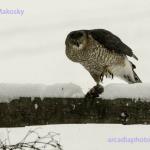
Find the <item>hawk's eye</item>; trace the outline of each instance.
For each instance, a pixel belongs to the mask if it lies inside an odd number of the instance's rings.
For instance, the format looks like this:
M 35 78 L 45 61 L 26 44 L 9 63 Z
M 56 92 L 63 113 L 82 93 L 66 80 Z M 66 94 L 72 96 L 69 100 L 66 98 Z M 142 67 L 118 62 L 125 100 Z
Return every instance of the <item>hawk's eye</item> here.
M 75 32 L 70 33 L 70 38 L 72 39 L 76 39 L 74 40 L 81 38 L 83 35 L 83 33 L 78 31 L 73 31 Z

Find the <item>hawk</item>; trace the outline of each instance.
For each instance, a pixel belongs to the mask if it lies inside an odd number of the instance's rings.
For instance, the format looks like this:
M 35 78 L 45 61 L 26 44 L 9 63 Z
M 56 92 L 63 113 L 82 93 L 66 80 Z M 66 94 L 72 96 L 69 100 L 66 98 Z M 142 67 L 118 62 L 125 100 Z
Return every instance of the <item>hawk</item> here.
M 122 42 L 121 39 L 109 31 L 108 31 L 104 29 L 95 29 L 91 30 L 78 30 L 70 32 L 67 37 L 65 42 L 66 48 L 66 54 L 68 58 L 74 62 L 75 62 L 79 63 L 85 67 L 85 68 L 91 75 L 95 81 L 96 82 L 96 86 L 91 90 L 87 93 L 87 96 L 92 95 L 97 96 L 101 93 L 103 92 L 103 88 L 100 84 L 103 80 L 104 76 L 113 78 L 115 76 L 120 78 L 129 83 L 129 84 L 134 83 L 140 83 L 141 81 L 139 77 L 137 75 L 134 70 L 136 67 L 128 58 L 127 56 L 132 57 L 138 60 L 137 56 L 133 53 L 132 49 Z

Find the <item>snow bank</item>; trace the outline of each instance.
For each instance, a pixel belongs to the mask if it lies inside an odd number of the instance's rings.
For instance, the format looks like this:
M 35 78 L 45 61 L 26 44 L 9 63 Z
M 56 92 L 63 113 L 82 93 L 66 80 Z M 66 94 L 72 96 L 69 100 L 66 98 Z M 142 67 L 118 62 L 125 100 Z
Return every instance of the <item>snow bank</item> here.
M 69 125 L 52 125 L 38 126 L 34 126 L 22 128 L 11 128 L 7 129 L 3 128 L 0 129 L 0 140 L 5 142 L 6 143 L 15 144 L 22 140 L 29 130 L 32 130 L 37 129 L 36 131 L 41 137 L 49 132 L 55 132 L 60 134 L 61 135 L 57 138 L 61 139 L 59 141 L 62 146 L 63 150 L 102 150 L 100 149 L 109 150 L 129 150 L 133 149 L 138 150 L 145 149 L 147 150 L 150 143 L 149 130 L 150 126 L 138 125 L 126 126 L 120 125 L 114 124 L 116 125 L 98 124 L 73 124 Z M 32 141 L 32 136 L 28 137 L 28 141 Z M 6 140 L 8 136 L 8 132 L 9 134 L 9 141 Z M 117 140 L 112 140 L 110 139 L 115 139 Z M 146 137 L 146 140 L 142 140 L 145 139 Z
M 104 91 L 100 97 L 100 98 L 107 99 L 125 98 L 139 99 L 140 98 L 142 100 L 150 100 L 150 84 L 146 83 L 139 83 L 135 84 L 112 84 L 105 86 Z
M 49 97 L 72 97 L 70 98 L 77 97 L 83 97 L 84 95 L 83 91 L 82 90 L 79 86 L 76 85 L 71 83 L 65 84 L 46 85 L 42 84 L 7 84 L 1 83 L 0 86 L 0 102 L 8 102 L 13 99 L 20 97 L 42 97 L 40 98 Z
M 76 97 L 77 98 L 81 98 L 85 95 L 82 90 L 79 86 L 71 83 L 65 84 L 43 85 L 45 84 L 9 84 L 1 83 L 0 86 L 0 102 L 8 102 L 12 100 L 13 99 L 21 97 L 42 97 L 40 98 L 49 97 L 67 97 L 72 98 Z M 122 84 L 110 84 L 104 87 L 104 92 L 100 97 L 100 98 L 107 99 L 126 98 L 149 100 L 150 102 L 150 84 L 143 83 L 135 84 L 124 84 L 120 83 Z

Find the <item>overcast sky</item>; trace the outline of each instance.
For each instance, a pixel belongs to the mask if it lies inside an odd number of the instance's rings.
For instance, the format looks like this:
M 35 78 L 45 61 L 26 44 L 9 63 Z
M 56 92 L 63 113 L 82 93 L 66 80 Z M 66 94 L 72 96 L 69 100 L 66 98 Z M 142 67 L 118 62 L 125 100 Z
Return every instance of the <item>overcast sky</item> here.
M 65 46 L 64 42 L 67 35 L 70 31 L 80 29 L 85 29 L 104 28 L 109 30 L 120 37 L 123 41 L 133 49 L 134 53 L 138 56 L 139 60 L 138 62 L 132 59 L 137 67 L 136 71 L 140 77 L 144 82 L 149 82 L 150 71 L 149 67 L 150 63 L 150 44 L 149 46 L 150 38 L 150 1 L 148 0 L 98 0 L 44 0 L 8 0 L 0 1 L 0 9 L 20 9 L 24 10 L 24 14 L 22 16 L 16 15 L 0 15 L 0 82 L 11 83 L 42 83 L 46 84 L 63 83 L 71 82 L 80 85 L 84 90 L 88 89 L 95 84 L 87 71 L 79 64 L 71 62 L 65 55 Z M 108 84 L 114 82 L 123 82 L 120 80 L 105 80 L 103 84 Z

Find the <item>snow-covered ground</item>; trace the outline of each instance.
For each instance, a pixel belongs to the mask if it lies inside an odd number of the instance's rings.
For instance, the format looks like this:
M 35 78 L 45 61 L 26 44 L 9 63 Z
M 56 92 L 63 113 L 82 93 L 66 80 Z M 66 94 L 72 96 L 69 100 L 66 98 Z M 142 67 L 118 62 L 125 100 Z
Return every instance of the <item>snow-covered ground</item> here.
M 149 150 L 150 138 L 149 132 L 146 132 L 149 130 L 149 126 L 140 126 L 132 125 L 134 126 L 113 125 L 104 125 L 92 124 L 86 125 L 88 124 L 78 125 L 73 124 L 71 125 L 54 125 L 40 126 L 32 127 L 18 128 L 0 129 L 0 139 L 2 140 L 7 138 L 9 133 L 10 144 L 14 144 L 20 141 L 26 134 L 30 129 L 32 130 L 37 129 L 36 131 L 41 137 L 49 132 L 55 132 L 60 134 L 61 135 L 57 138 L 62 146 L 63 146 L 63 150 L 102 150 L 100 149 L 107 150 L 121 150 L 135 150 L 133 149 L 139 150 L 143 149 L 145 150 Z M 31 135 L 28 139 L 29 141 L 34 138 Z

